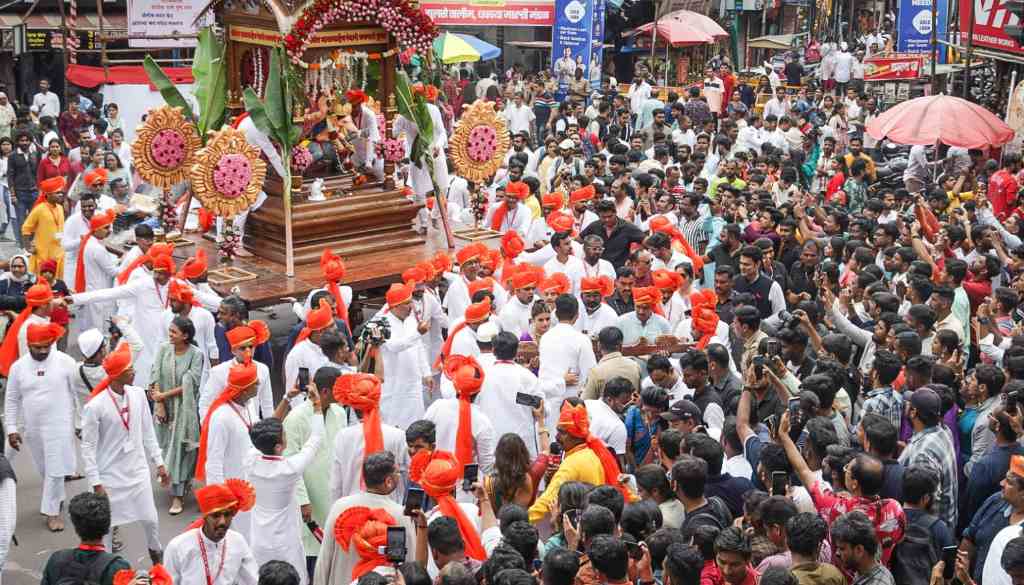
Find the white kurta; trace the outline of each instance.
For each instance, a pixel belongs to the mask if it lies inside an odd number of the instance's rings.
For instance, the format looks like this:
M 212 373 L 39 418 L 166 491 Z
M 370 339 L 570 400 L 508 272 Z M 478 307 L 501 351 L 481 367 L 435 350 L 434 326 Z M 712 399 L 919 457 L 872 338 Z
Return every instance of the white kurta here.
M 364 492 L 358 492 L 338 500 L 333 504 L 327 516 L 325 527 L 333 527 L 338 517 L 345 511 L 354 507 L 382 508 L 389 513 L 406 532 L 407 561 L 413 559 L 415 554 L 416 532 L 409 517 L 403 515 L 404 509 L 402 505 L 396 502 L 396 495 L 401 498 L 401 494 L 382 495 Z M 358 553 L 351 545 L 348 551 L 342 549 L 335 538 L 333 529 L 325 531 L 312 581 L 313 585 L 337 585 L 350 583 L 352 570 L 360 561 Z
M 155 468 L 164 464 L 162 453 L 157 440 L 146 394 L 141 388 L 126 385 L 123 397 L 108 389 L 88 402 L 83 409 L 82 448 L 85 475 L 91 487 L 102 485 L 107 493 L 111 506 L 111 526 L 117 526 L 137 521 L 157 523 L 158 517 L 153 497 L 148 460 Z M 126 416 L 129 422 L 126 430 L 122 416 Z M 126 415 L 119 413 L 127 409 Z
M 415 317 L 412 313 L 402 322 L 393 313 L 389 312 L 386 317 L 390 326 L 390 338 L 379 348 L 384 371 L 380 407 L 382 421 L 405 430 L 412 422 L 422 418 L 425 409 L 423 395 L 423 378 L 431 375 L 431 368 L 427 361 L 424 345 L 425 336 L 418 332 Z
M 114 279 L 118 273 L 116 257 L 108 251 L 102 241 L 90 236 L 86 243 L 83 260 L 86 292 L 108 289 L 113 285 Z M 76 323 L 82 332 L 94 327 L 102 331 L 107 331 L 107 320 L 114 314 L 115 306 L 112 302 L 95 302 L 76 311 Z M 69 288 L 73 288 L 75 282 L 73 276 L 71 281 L 67 281 Z
M 590 423 L 591 433 L 602 440 L 608 448 L 614 450 L 616 454 L 623 455 L 626 451 L 626 428 L 622 419 L 602 400 L 584 400 Z
M 523 304 L 513 293 L 499 313 L 498 318 L 500 325 L 502 331 L 507 331 L 513 333 L 518 338 L 525 332 L 529 331 L 529 324 L 534 300 L 532 298 L 529 304 Z
M 72 214 L 66 219 L 63 232 L 60 239 L 61 245 L 65 253 L 64 271 L 61 277 L 69 286 L 74 286 L 78 252 L 81 244 L 81 240 L 89 230 L 89 222 L 82 217 L 80 210 Z
M 567 276 L 572 285 L 571 294 L 575 295 L 579 295 L 581 282 L 586 273 L 585 272 L 582 260 L 578 257 L 570 255 L 564 263 L 559 261 L 557 256 L 551 258 L 543 265 L 543 269 L 548 276 L 561 272 Z
M 539 345 L 539 356 L 540 362 L 539 377 L 541 381 L 564 379 L 565 374 L 572 370 L 578 375 L 578 385 L 562 386 L 563 391 L 561 395 L 546 395 L 545 402 L 547 413 L 547 428 L 554 429 L 556 426 L 562 400 L 569 396 L 578 396 L 581 388 L 585 385 L 588 373 L 597 364 L 592 343 L 589 337 L 575 330 L 571 324 L 559 323 L 550 328 L 548 332 L 541 338 Z M 546 387 L 555 390 L 560 386 L 548 384 Z
M 468 282 L 463 275 L 456 275 L 450 281 L 448 288 L 442 303 L 443 308 L 445 309 L 450 323 L 453 323 L 464 316 L 466 308 L 471 304 L 468 289 Z
M 235 530 L 229 529 L 223 540 L 218 543 L 209 540 L 202 532 L 201 528 L 187 530 L 170 541 L 164 552 L 164 566 L 170 575 L 173 583 L 203 585 L 207 583 L 207 566 L 209 566 L 209 576 L 212 580 L 212 585 L 257 585 L 259 567 L 244 536 Z M 199 543 L 200 538 L 205 546 L 207 560 L 205 566 Z
M 580 313 L 574 325 L 576 330 L 591 337 L 596 337 L 604 327 L 617 326 L 619 316 L 611 307 L 603 302 L 593 313 L 589 313 L 581 301 L 580 306 Z
M 460 401 L 456 398 L 444 398 L 434 402 L 424 415 L 424 419 L 432 421 L 435 425 L 437 449 L 455 453 L 459 426 L 459 419 Z M 483 474 L 489 474 L 493 469 L 495 458 L 494 452 L 497 444 L 497 436 L 490 417 L 476 404 L 471 404 L 471 432 L 474 444 L 475 460 Z
M 253 448 L 246 465 L 249 470 L 248 479 L 255 489 L 256 502 L 252 512 L 252 528 L 251 551 L 259 566 L 271 560 L 280 560 L 290 563 L 300 575 L 300 584 L 304 585 L 307 581 L 307 571 L 301 535 L 304 529 L 295 492 L 306 468 L 312 462 L 324 435 L 324 419 L 317 414 L 311 417 L 311 433 L 300 451 L 288 457 L 265 456 Z
M 129 301 L 134 327 L 141 332 L 158 326 L 162 321 L 163 312 L 168 306 L 168 285 L 158 285 L 153 278 L 136 278 L 121 286 L 71 295 L 75 305 L 89 305 L 93 303 L 123 300 Z M 136 372 L 134 385 L 144 388 L 148 387 L 153 361 L 157 350 L 162 340 L 159 335 L 142 335 L 143 351 L 134 357 L 134 368 Z
M 29 325 L 34 324 L 46 324 L 50 322 L 49 318 L 30 313 L 18 331 L 17 336 L 18 348 L 19 352 L 17 356 L 21 357 L 27 355 L 29 350 L 28 351 L 27 333 Z
M 606 260 L 599 258 L 595 266 L 588 264 L 583 255 L 575 252 L 573 253 L 582 260 L 584 271 L 584 276 L 589 277 L 605 276 L 609 277 L 612 281 L 616 280 L 616 272 L 613 265 Z
M 340 429 L 335 438 L 329 481 L 329 489 L 332 499 L 336 499 L 352 495 L 365 488 L 362 475 L 362 467 L 365 456 L 365 442 L 362 422 Z M 390 452 L 394 455 L 397 467 L 402 472 L 403 478 L 407 477 L 410 459 L 404 430 L 387 424 L 381 424 L 384 450 Z M 390 496 L 393 501 L 401 503 L 405 492 L 404 485 L 396 489 Z M 326 526 L 333 531 L 333 523 Z
M 492 365 L 486 366 L 483 386 L 474 403 L 488 416 L 494 427 L 495 435 L 499 438 L 507 433 L 516 433 L 523 439 L 532 457 L 539 452 L 535 424 L 531 408 L 516 403 L 516 396 L 520 393 L 545 398 L 545 393 L 541 387 L 537 377 L 529 369 L 510 361 L 497 361 Z M 555 389 L 559 393 L 564 392 L 564 380 L 561 380 L 561 390 Z
M 528 236 L 531 224 L 533 223 L 531 210 L 521 201 L 516 204 L 515 210 L 507 210 L 497 231 L 504 233 L 510 230 L 515 230 L 525 240 Z M 508 203 L 502 203 L 499 205 L 495 203 L 491 205 L 485 218 L 484 223 L 485 227 L 491 227 L 494 215 L 499 208 L 506 207 Z
M 355 151 L 352 156 L 353 161 L 357 167 L 365 165 L 379 178 L 383 178 L 383 159 L 377 156 L 376 145 L 382 139 L 379 128 L 376 113 L 366 105 L 360 105 L 361 114 L 357 124 L 359 135 L 351 143 Z
M 212 413 L 209 426 L 205 469 L 207 485 L 221 483 L 230 478 L 246 479 L 247 475 L 246 457 L 253 447 L 249 434 L 251 426 L 255 419 L 250 418 L 246 409 L 233 402 L 228 402 Z M 249 543 L 251 531 L 251 512 L 238 512 L 234 519 L 231 527 L 240 533 Z
M 414 298 L 412 302 L 414 316 L 421 320 L 429 320 L 430 328 L 425 337 L 424 342 L 428 364 L 432 365 L 441 351 L 444 341 L 442 330 L 448 327 L 448 319 L 442 308 L 440 299 L 434 291 L 427 289 L 424 293 L 422 301 L 418 301 Z
M 286 391 L 296 386 L 297 382 L 299 369 L 304 367 L 308 368 L 311 380 L 319 368 L 328 364 L 329 360 L 323 353 L 320 347 L 308 338 L 293 346 L 286 356 L 284 370 Z
M 209 370 L 212 366 L 212 360 L 219 360 L 219 351 L 215 335 L 216 319 L 206 308 L 192 306 L 189 311 L 187 317 L 192 323 L 195 329 L 194 343 L 203 355 L 204 361 L 201 385 L 207 379 Z M 175 316 L 171 308 L 167 308 L 162 315 L 162 328 L 160 334 L 165 341 L 169 339 L 169 328 Z
M 665 316 L 669 321 L 670 327 L 674 330 L 682 320 L 689 319 L 692 309 L 692 304 L 689 297 L 689 292 L 684 296 L 679 294 L 678 292 L 674 292 L 671 297 L 669 302 L 665 308 Z
M 74 402 L 71 378 L 76 374 L 75 362 L 71 357 L 53 347 L 45 360 L 39 363 L 29 354 L 21 357 L 12 364 L 7 382 L 4 412 L 7 433 L 21 432 L 23 445 L 27 446 L 37 470 L 42 477 L 62 482 L 65 476 L 74 474 L 76 469 L 73 428 L 74 420 Z M 19 430 L 19 423 L 23 419 L 25 428 Z M 50 515 L 56 514 L 58 510 L 51 510 Z M 13 451 L 9 449 L 8 456 L 12 457 Z
M 227 385 L 231 367 L 238 364 L 237 360 L 233 358 L 211 368 L 205 384 L 201 387 L 198 405 L 200 420 L 204 420 L 210 406 Z M 257 368 L 258 380 L 257 396 L 250 400 L 246 406 L 251 420 L 255 421 L 261 418 L 269 418 L 274 411 L 270 370 L 264 363 L 253 361 Z
M 139 246 L 135 245 L 122 255 L 118 262 L 118 269 L 119 273 L 128 267 L 136 259 L 144 254 Z
M 449 183 L 447 163 L 444 153 L 448 144 L 448 139 L 439 109 L 432 104 L 427 104 L 427 108 L 433 122 L 434 134 L 431 146 L 441 154 L 433 157 L 433 170 L 438 185 L 445 186 Z M 417 196 L 423 197 L 434 189 L 428 170 L 411 162 L 406 166 L 409 179 L 409 184 Z M 392 125 L 392 137 L 397 138 L 404 135 L 405 151 L 405 158 L 411 157 L 413 143 L 418 134 L 417 126 L 402 115 L 398 115 L 394 119 Z

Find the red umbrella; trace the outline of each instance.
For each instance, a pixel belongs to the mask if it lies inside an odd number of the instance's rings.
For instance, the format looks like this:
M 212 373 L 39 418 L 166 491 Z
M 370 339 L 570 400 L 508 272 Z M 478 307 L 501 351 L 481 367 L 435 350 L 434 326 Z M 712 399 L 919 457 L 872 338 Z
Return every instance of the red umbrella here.
M 979 105 L 957 97 L 940 94 L 912 99 L 891 108 L 867 124 L 866 131 L 877 140 L 885 138 L 900 144 L 923 145 L 944 144 L 950 146 L 969 148 L 981 148 L 1002 145 L 1013 139 L 1014 131 L 998 117 Z
M 687 10 L 679 10 L 664 16 L 653 23 L 648 23 L 635 29 L 634 34 L 650 34 L 653 28 L 657 27 L 657 36 L 668 41 L 671 46 L 686 46 L 712 43 L 717 38 L 729 37 L 728 33 L 712 19 L 699 13 Z

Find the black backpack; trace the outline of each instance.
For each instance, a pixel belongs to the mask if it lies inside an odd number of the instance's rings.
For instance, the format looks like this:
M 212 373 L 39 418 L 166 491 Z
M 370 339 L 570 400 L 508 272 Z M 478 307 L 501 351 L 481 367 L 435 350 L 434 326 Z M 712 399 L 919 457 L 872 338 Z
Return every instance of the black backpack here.
M 933 567 L 937 564 L 941 557 L 932 539 L 931 530 L 934 524 L 940 519 L 930 514 L 921 514 L 912 522 L 907 525 L 903 538 L 894 548 L 891 563 L 892 574 L 896 583 L 903 585 L 928 585 Z
M 110 564 L 121 557 L 105 552 L 98 553 L 90 562 L 84 563 L 76 560 L 77 549 L 66 549 L 55 552 L 51 558 L 52 570 L 55 577 L 55 585 L 101 585 L 103 576 Z

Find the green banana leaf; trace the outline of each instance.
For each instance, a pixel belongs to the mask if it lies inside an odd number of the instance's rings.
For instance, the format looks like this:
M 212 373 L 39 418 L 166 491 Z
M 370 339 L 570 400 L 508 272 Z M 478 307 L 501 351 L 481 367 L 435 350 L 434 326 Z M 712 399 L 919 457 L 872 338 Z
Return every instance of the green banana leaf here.
M 200 105 L 200 109 L 197 130 L 205 144 L 208 131 L 220 128 L 224 122 L 226 111 L 227 78 L 226 76 L 227 62 L 225 58 L 223 46 L 208 26 L 200 30 L 196 53 L 192 69 L 195 82 L 193 92 Z
M 413 163 L 422 168 L 425 164 L 432 167 L 432 155 L 430 147 L 433 141 L 434 131 L 433 123 L 423 97 L 419 95 L 413 95 L 409 79 L 405 71 L 399 71 L 396 80 L 396 104 L 400 114 L 415 124 L 417 128 L 417 134 L 411 149 L 410 158 Z
M 257 128 L 262 132 L 273 139 L 275 136 L 275 131 L 266 111 L 265 104 L 250 87 L 246 87 L 243 91 L 243 99 L 246 109 Z
M 185 116 L 188 120 L 195 120 L 195 115 L 191 107 L 187 101 L 177 88 L 164 73 L 158 64 L 153 60 L 151 56 L 146 55 L 143 66 L 150 80 L 159 91 L 167 104 L 173 107 L 181 107 Z
M 267 116 L 274 131 L 272 135 L 281 147 L 287 146 L 290 150 L 289 140 L 291 133 L 290 128 L 291 124 L 290 105 L 285 87 L 286 77 L 282 75 L 282 61 L 280 48 L 275 48 L 271 51 L 269 72 L 266 85 L 264 102 Z

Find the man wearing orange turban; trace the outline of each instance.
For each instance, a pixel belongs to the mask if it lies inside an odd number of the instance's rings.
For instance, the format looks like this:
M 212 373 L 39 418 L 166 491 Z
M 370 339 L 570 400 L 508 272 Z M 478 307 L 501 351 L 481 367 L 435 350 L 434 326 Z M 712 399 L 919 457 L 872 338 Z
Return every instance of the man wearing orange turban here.
M 663 268 L 674 269 L 681 263 L 686 262 L 690 263 L 696 272 L 702 271 L 704 263 L 702 258 L 692 246 L 683 233 L 665 216 L 658 216 L 651 219 L 649 224 L 652 234 L 644 245 L 654 253 L 656 260 L 654 268 Z M 668 241 L 661 237 L 657 234 L 667 237 Z
M 295 340 L 294 344 L 286 356 L 284 366 L 286 387 L 291 387 L 296 384 L 300 368 L 307 368 L 311 376 L 317 368 L 325 363 L 325 357 L 319 345 L 322 335 L 327 331 L 337 331 L 337 325 L 334 308 L 330 304 L 329 295 L 317 295 L 318 303 L 317 307 L 305 312 L 305 323 Z
M 187 259 L 182 265 L 177 274 L 177 278 L 186 282 L 191 286 L 195 294 L 196 299 L 200 301 L 201 306 L 212 313 L 217 312 L 223 299 L 208 283 L 208 262 L 205 250 L 199 248 L 194 256 Z
M 532 219 L 532 214 L 524 202 L 531 192 L 525 182 L 510 182 L 503 187 L 497 187 L 496 200 L 501 200 L 503 203 L 496 203 L 489 208 L 489 216 L 485 222 L 491 229 L 500 232 L 513 230 L 525 238 Z
M 429 328 L 423 339 L 424 348 L 426 352 L 429 364 L 433 362 L 439 354 L 444 342 L 442 330 L 447 320 L 443 310 L 441 300 L 431 285 L 435 277 L 435 272 L 430 262 L 423 262 L 403 272 L 401 276 L 404 283 L 413 287 L 411 302 L 412 311 L 418 322 L 426 320 L 429 324 Z
M 22 239 L 26 243 L 31 236 L 29 272 L 38 273 L 38 266 L 43 260 L 52 259 L 58 263 L 58 273 L 63 273 L 64 252 L 60 242 L 64 229 L 65 218 L 62 203 L 64 197 L 65 185 L 65 177 L 56 177 L 42 181 L 39 185 L 40 195 L 37 203 L 29 213 L 21 227 Z
M 489 473 L 494 464 L 494 452 L 497 440 L 491 420 L 474 402 L 484 383 L 484 370 L 474 357 L 453 354 L 446 359 L 444 375 L 451 380 L 456 392 L 456 398 L 444 398 L 434 401 L 423 417 L 435 424 L 437 448 L 455 453 L 457 459 L 464 465 L 476 462 L 484 474 Z
M 454 354 L 472 356 L 477 356 L 480 352 L 476 337 L 476 332 L 482 324 L 490 319 L 492 312 L 491 300 L 487 298 L 482 301 L 472 304 L 465 311 L 464 318 L 452 327 L 434 367 L 439 368 L 443 367 L 443 363 L 449 356 Z
M 600 439 L 591 434 L 587 408 L 583 405 L 573 406 L 564 402 L 558 417 L 556 439 L 564 451 L 563 459 L 558 469 L 547 485 L 543 493 L 529 509 L 529 519 L 531 523 L 536 523 L 549 513 L 557 499 L 559 490 L 564 483 L 570 481 L 580 481 L 595 485 L 610 485 L 622 492 L 626 502 L 635 501 L 635 496 L 619 481 L 620 469 L 615 457 Z
M 271 335 L 268 325 L 262 320 L 252 320 L 232 328 L 224 334 L 231 348 L 231 358 L 227 358 L 209 369 L 205 382 L 201 385 L 198 403 L 200 420 L 204 419 L 210 408 L 222 389 L 226 387 L 233 367 L 251 362 L 255 365 L 258 380 L 256 399 L 248 402 L 246 408 L 251 420 L 271 417 L 274 409 L 269 366 L 254 359 L 255 349 L 268 342 Z
M 159 536 L 158 517 L 152 489 L 149 462 L 156 468 L 158 477 L 164 486 L 169 486 L 170 481 L 155 432 L 146 390 L 130 385 L 134 375 L 131 350 L 126 342 L 121 342 L 117 349 L 106 356 L 102 363 L 106 376 L 96 386 L 83 410 L 81 444 L 85 475 L 94 492 L 107 495 L 111 509 L 111 524 L 113 528 L 135 522 L 142 523 L 150 556 L 153 562 L 159 562 L 162 549 Z
M 498 320 L 501 325 L 502 330 L 514 333 L 517 337 L 529 330 L 529 323 L 534 302 L 536 289 L 544 277 L 544 270 L 534 265 L 524 263 L 518 266 L 515 271 L 508 280 L 513 294 L 500 310 L 498 316 Z
M 554 303 L 558 296 L 571 293 L 571 283 L 568 277 L 563 273 L 557 272 L 549 275 L 540 281 L 537 287 L 537 292 L 551 310 L 554 306 Z
M 443 306 L 446 310 L 450 320 L 454 320 L 463 315 L 466 308 L 472 301 L 468 285 L 479 277 L 481 269 L 481 261 L 489 254 L 487 246 L 479 242 L 474 242 L 457 251 L 456 260 L 459 266 L 458 275 L 454 275 L 450 280 L 448 289 L 443 300 Z
M 632 291 L 634 304 L 634 311 L 621 315 L 619 319 L 618 326 L 623 334 L 623 344 L 632 345 L 645 341 L 652 344 L 658 336 L 671 334 L 672 330 L 668 320 L 664 317 L 661 302 L 661 291 L 655 287 L 634 287 Z
M 62 272 L 57 274 L 70 286 L 74 285 L 78 253 L 83 238 L 90 230 L 90 223 L 97 210 L 97 198 L 95 194 L 89 193 L 83 193 L 79 201 L 76 211 L 66 218 L 64 229 L 61 239 L 61 246 L 66 254 Z
M 360 172 L 367 172 L 376 176 L 379 180 L 383 179 L 383 158 L 377 155 L 376 146 L 382 139 L 376 113 L 366 104 L 368 97 L 361 89 L 347 91 L 346 98 L 352 105 L 351 120 L 358 130 L 358 136 L 351 143 L 353 147 L 352 161 Z
M 560 273 L 567 275 L 572 286 L 570 293 L 578 294 L 581 279 L 586 275 L 582 259 L 574 254 L 573 245 L 573 238 L 565 232 L 559 232 L 552 235 L 550 244 L 555 253 L 554 257 L 548 260 L 543 266 L 545 273 L 549 274 Z
M 58 325 L 46 322 L 35 322 L 28 325 L 26 335 L 28 352 L 13 363 L 8 374 L 4 410 L 8 443 L 15 450 L 22 448 L 23 438 L 18 426 L 23 419 L 24 442 L 28 447 L 42 480 L 42 500 L 40 510 L 46 517 L 49 530 L 56 532 L 63 530 L 64 526 L 60 513 L 65 494 L 64 477 L 76 473 L 76 460 L 73 435 L 75 406 L 72 396 L 73 391 L 72 380 L 78 373 L 75 361 L 66 354 L 56 349 L 53 344 L 64 335 L 64 329 Z
M 46 324 L 50 322 L 51 304 L 54 298 L 54 294 L 48 283 L 44 281 L 31 286 L 26 292 L 25 297 L 26 306 L 19 314 L 7 329 L 3 342 L 0 346 L 0 374 L 7 375 L 12 364 L 20 357 L 28 354 L 27 327 L 32 324 Z
M 464 471 L 461 462 L 450 452 L 436 450 L 432 452 L 420 451 L 412 458 L 409 471 L 410 478 L 421 486 L 426 494 L 436 501 L 438 509 L 442 515 L 452 518 L 456 521 L 464 544 L 466 556 L 479 561 L 485 560 L 487 555 L 481 542 L 479 533 L 473 521 L 455 500 L 454 492 L 461 483 Z
M 178 316 L 188 318 L 193 323 L 195 330 L 194 342 L 203 354 L 206 370 L 219 364 L 221 360 L 215 333 L 216 320 L 212 313 L 203 307 L 195 290 L 183 280 L 175 278 L 171 281 L 168 289 L 169 303 L 169 310 L 164 312 L 162 324 L 164 331 L 168 331 L 173 319 Z
M 564 381 L 564 389 L 556 390 L 553 399 L 546 404 L 547 414 L 547 428 L 552 428 L 557 419 L 561 398 L 571 396 L 578 396 L 580 391 L 585 384 L 590 371 L 597 363 L 591 338 L 577 330 L 574 326 L 579 316 L 579 302 L 575 297 L 562 293 L 554 302 L 553 324 L 540 340 L 538 351 L 540 366 L 538 377 L 543 380 Z
M 93 214 L 89 230 L 83 237 L 77 253 L 74 281 L 68 283 L 76 293 L 110 288 L 117 273 L 117 259 L 104 245 L 103 241 L 111 232 L 111 226 L 116 215 L 112 209 L 106 212 Z M 92 304 L 82 309 L 77 319 L 84 329 L 95 328 L 102 329 L 106 327 L 106 323 L 115 310 L 115 306 L 110 302 Z
M 221 483 L 209 483 L 196 491 L 195 495 L 202 517 L 169 542 L 164 552 L 164 566 L 175 584 L 214 584 L 255 584 L 258 580 L 259 567 L 252 553 L 244 534 L 237 530 L 240 516 L 246 515 L 254 506 L 256 497 L 252 485 L 240 479 L 231 478 Z
M 354 566 L 351 572 L 351 580 L 355 581 L 367 573 L 376 570 L 386 576 L 392 575 L 394 570 L 383 552 L 387 544 L 387 527 L 397 525 L 395 518 L 385 510 L 380 508 L 372 509 L 361 506 L 346 509 L 338 518 L 334 526 L 335 539 L 340 547 L 347 552 L 351 549 L 358 555 L 360 562 Z
M 383 380 L 381 410 L 384 421 L 403 429 L 422 416 L 424 411 L 423 388 L 432 391 L 434 380 L 425 345 L 430 328 L 430 322 L 414 312 L 412 303 L 414 290 L 413 284 L 392 284 L 386 294 L 387 309 L 384 315 L 390 328 L 390 337 L 377 347 L 383 367 Z
M 606 275 L 593 277 L 585 277 L 581 280 L 580 293 L 583 308 L 575 325 L 578 330 L 591 337 L 596 337 L 606 327 L 617 326 L 619 317 L 615 310 L 603 301 L 614 293 L 614 281 Z
M 346 272 L 344 261 L 329 248 L 323 251 L 320 261 L 321 274 L 325 282 L 325 287 L 331 294 L 334 299 L 335 314 L 337 318 L 341 320 L 350 331 L 351 329 L 349 322 L 348 307 L 352 299 L 352 292 L 351 287 L 342 287 L 341 282 Z
M 600 218 L 590 208 L 591 202 L 596 198 L 596 191 L 593 185 L 589 184 L 571 192 L 569 198 L 569 205 L 573 214 L 575 232 L 580 233 Z

